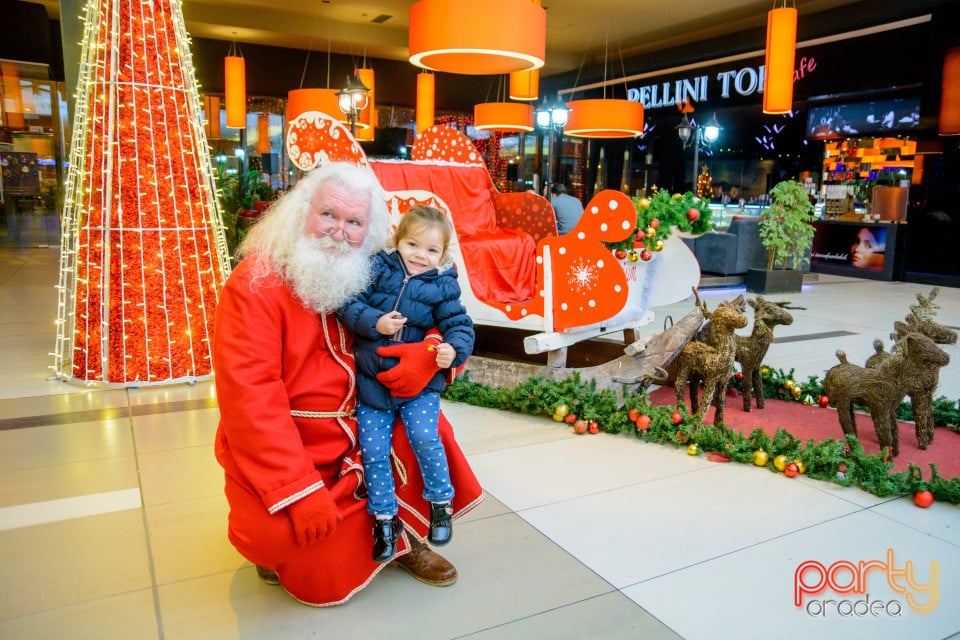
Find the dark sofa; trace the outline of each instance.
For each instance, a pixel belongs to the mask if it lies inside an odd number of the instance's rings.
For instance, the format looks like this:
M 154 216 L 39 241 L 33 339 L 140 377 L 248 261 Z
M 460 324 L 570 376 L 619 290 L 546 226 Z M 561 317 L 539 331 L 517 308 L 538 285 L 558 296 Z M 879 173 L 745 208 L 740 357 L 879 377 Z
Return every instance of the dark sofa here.
M 760 240 L 759 233 L 759 219 L 735 217 L 725 232 L 710 232 L 698 237 L 688 244 L 699 262 L 702 272 L 724 275 L 735 275 L 746 274 L 749 268 L 766 269 L 767 253 Z
M 734 217 L 728 229 L 723 232 L 712 231 L 694 239 L 683 239 L 699 261 L 701 272 L 722 275 L 745 275 L 750 268 L 766 269 L 767 259 L 767 251 L 763 246 L 759 236 L 759 218 L 749 217 Z M 809 249 L 806 263 L 801 267 L 802 271 L 809 271 Z

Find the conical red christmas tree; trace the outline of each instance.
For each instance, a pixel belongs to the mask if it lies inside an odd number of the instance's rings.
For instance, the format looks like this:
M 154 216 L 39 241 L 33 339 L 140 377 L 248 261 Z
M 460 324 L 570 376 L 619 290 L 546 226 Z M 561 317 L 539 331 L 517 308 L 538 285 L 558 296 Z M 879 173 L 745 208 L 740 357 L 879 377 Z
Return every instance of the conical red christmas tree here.
M 62 231 L 58 331 L 54 369 L 59 378 L 93 383 L 144 384 L 193 380 L 212 373 L 212 334 L 215 309 L 229 266 L 187 34 L 179 1 L 88 0 L 85 10 L 85 28 Z

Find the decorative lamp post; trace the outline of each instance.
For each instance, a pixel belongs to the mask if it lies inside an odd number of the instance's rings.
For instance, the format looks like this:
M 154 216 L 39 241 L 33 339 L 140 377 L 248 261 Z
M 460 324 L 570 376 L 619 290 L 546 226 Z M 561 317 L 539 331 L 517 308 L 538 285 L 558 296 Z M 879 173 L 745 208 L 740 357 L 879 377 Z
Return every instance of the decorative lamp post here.
M 350 126 L 351 135 L 356 138 L 356 125 L 358 117 L 368 104 L 370 89 L 362 83 L 358 75 L 354 75 L 352 79 L 348 76 L 346 83 L 342 89 L 336 93 L 339 108 L 341 112 L 347 115 Z
M 569 108 L 557 97 L 551 104 L 545 99 L 535 111 L 536 126 L 549 137 L 546 178 L 544 188 L 550 187 L 554 180 L 554 160 L 557 135 L 562 136 L 564 127 L 568 121 Z
M 708 121 L 702 126 L 692 122 L 685 113 L 681 121 L 675 128 L 685 150 L 694 143 L 693 178 L 692 184 L 695 184 L 698 171 L 699 154 L 701 143 L 709 146 L 717 140 L 722 126 L 718 123 L 715 112 Z

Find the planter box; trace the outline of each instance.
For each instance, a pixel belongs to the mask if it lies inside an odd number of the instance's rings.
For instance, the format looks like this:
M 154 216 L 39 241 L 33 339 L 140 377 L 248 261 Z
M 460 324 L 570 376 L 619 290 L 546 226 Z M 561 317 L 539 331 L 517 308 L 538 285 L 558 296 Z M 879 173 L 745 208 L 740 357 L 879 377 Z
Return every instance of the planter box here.
M 798 292 L 802 291 L 803 272 L 799 270 L 787 269 L 780 269 L 770 270 L 749 268 L 747 273 L 746 282 L 746 292 L 765 294 Z

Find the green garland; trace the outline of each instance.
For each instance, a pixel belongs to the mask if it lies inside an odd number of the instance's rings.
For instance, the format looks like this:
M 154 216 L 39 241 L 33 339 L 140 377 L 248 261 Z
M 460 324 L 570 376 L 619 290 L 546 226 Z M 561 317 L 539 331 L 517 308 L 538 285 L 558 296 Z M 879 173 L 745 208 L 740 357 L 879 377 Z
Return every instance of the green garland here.
M 841 440 L 828 439 L 818 442 L 811 438 L 805 444 L 780 426 L 772 438 L 759 428 L 748 435 L 721 425 L 704 424 L 688 412 L 686 406 L 653 406 L 647 392 L 631 393 L 624 387 L 622 403 L 611 389 L 597 390 L 595 381 L 582 382 L 576 373 L 562 381 L 533 377 L 513 389 L 486 386 L 469 379 L 469 373 L 465 373 L 446 389 L 443 397 L 447 400 L 533 415 L 548 415 L 562 421 L 557 408 L 563 406 L 579 419 L 596 423 L 601 431 L 613 434 L 631 434 L 644 441 L 681 447 L 696 443 L 699 451 L 718 453 L 733 461 L 753 464 L 755 452 L 762 449 L 769 455 L 767 470 L 778 473 L 773 461 L 779 454 L 801 462 L 808 476 L 843 486 L 855 486 L 881 497 L 911 494 L 928 488 L 938 501 L 960 504 L 960 477 L 947 480 L 939 475 L 936 465 L 930 464 L 930 477 L 925 481 L 920 467 L 911 463 L 907 471 L 892 473 L 894 465 L 886 450 L 878 454 L 866 454 L 853 435 Z M 765 397 L 797 400 L 792 391 L 787 391 L 788 398 L 781 397 L 787 380 L 793 375 L 765 367 L 763 375 Z M 822 384 L 812 377 L 803 387 L 802 400 L 808 392 L 815 399 L 822 391 Z M 630 417 L 630 410 L 650 417 L 649 427 L 641 430 Z
M 707 200 L 695 197 L 692 192 L 670 194 L 667 190 L 657 190 L 648 198 L 632 198 L 637 212 L 637 219 L 634 234 L 639 230 L 645 232 L 642 242 L 633 235 L 623 241 L 603 243 L 611 250 L 629 250 L 641 245 L 654 252 L 658 240 L 664 242 L 670 237 L 673 229 L 697 235 L 710 231 L 714 226 L 711 219 L 712 212 Z M 698 217 L 695 221 L 688 219 L 687 212 L 691 209 L 698 209 Z M 652 228 L 655 220 L 657 226 Z

